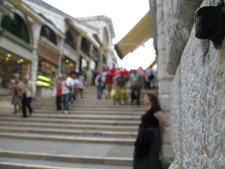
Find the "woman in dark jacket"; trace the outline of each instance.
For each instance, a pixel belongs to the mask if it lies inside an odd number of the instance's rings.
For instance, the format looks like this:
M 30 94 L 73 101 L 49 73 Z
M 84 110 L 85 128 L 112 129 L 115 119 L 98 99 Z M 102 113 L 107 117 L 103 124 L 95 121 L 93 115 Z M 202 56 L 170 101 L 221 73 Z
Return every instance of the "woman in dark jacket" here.
M 144 101 L 145 103 L 148 107 L 148 109 L 145 113 L 141 118 L 141 123 L 139 127 L 138 135 L 137 139 L 135 143 L 134 158 L 133 165 L 133 169 L 159 169 L 160 164 L 159 159 L 159 154 L 161 146 L 161 134 L 160 130 L 162 131 L 163 130 L 164 122 L 164 118 L 163 113 L 161 110 L 157 97 L 154 93 L 149 93 L 144 95 Z

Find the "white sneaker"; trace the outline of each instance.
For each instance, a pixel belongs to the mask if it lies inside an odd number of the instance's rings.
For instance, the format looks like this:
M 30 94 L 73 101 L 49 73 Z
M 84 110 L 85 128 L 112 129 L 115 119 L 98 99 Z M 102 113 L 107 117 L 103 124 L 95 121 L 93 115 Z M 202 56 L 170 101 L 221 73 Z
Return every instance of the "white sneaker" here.
M 64 114 L 68 114 L 68 110 L 64 110 Z

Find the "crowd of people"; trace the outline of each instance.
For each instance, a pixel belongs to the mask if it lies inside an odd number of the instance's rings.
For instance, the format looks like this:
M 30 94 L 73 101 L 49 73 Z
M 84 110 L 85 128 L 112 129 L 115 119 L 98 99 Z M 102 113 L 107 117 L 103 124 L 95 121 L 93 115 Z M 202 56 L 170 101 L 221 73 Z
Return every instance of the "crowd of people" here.
M 140 98 L 141 90 L 142 88 L 153 89 L 156 87 L 156 81 L 153 70 L 151 68 L 146 71 L 145 72 L 142 68 L 134 69 L 129 71 L 125 69 L 117 69 L 113 68 L 111 69 L 105 69 L 104 68 L 102 72 L 98 71 L 95 71 L 93 75 L 94 83 L 96 87 L 97 91 L 97 98 L 101 100 L 104 95 L 107 100 L 111 98 L 114 104 L 119 105 L 123 105 L 128 103 L 128 94 L 127 94 L 125 89 L 130 88 L 131 92 L 130 97 L 130 104 L 134 104 L 135 99 L 137 105 L 140 105 Z
M 113 68 L 111 69 L 105 69 L 101 72 L 96 70 L 92 72 L 92 85 L 96 86 L 97 99 L 111 99 L 115 105 L 121 105 L 128 104 L 128 98 L 127 89 L 130 88 L 130 104 L 133 104 L 136 99 L 136 105 L 140 105 L 141 88 L 154 89 L 156 86 L 156 81 L 152 68 L 145 71 L 140 68 L 136 70 L 127 71 L 126 69 L 117 69 Z M 161 133 L 164 127 L 164 116 L 162 111 L 156 94 L 152 92 L 144 93 L 144 102 L 147 106 L 147 111 L 142 116 L 134 148 L 133 165 L 133 169 L 158 168 L 160 167 L 160 163 L 159 159 L 161 146 Z M 54 95 L 56 96 L 56 109 L 64 112 L 64 114 L 69 114 L 69 105 L 72 103 L 76 103 L 78 97 L 83 98 L 83 91 L 87 85 L 87 78 L 85 74 L 74 72 L 67 73 L 63 71 L 61 71 L 56 81 L 56 91 Z M 33 110 L 31 106 L 32 98 L 35 94 L 35 87 L 33 82 L 29 80 L 29 76 L 24 76 L 21 82 L 19 75 L 15 73 L 14 78 L 14 82 L 10 89 L 10 93 L 12 96 L 12 103 L 14 106 L 14 113 L 22 112 L 23 117 L 27 117 L 32 114 Z
M 135 99 L 137 105 L 140 105 L 140 97 L 141 89 L 145 87 L 149 89 L 155 88 L 155 80 L 154 75 L 152 69 L 145 71 L 141 68 L 134 70 L 129 71 L 125 69 L 119 69 L 114 68 L 110 69 L 103 69 L 101 72 L 96 69 L 92 71 L 92 77 L 91 84 L 96 86 L 97 99 L 101 99 L 105 96 L 105 99 L 111 99 L 115 105 L 121 105 L 128 104 L 128 96 L 126 91 L 127 87 L 131 89 L 131 96 L 130 94 L 131 99 L 130 103 L 134 104 Z M 85 73 L 79 73 L 74 71 L 69 73 L 64 72 L 62 70 L 56 82 L 56 106 L 57 110 L 63 110 L 64 114 L 69 114 L 69 105 L 72 103 L 76 103 L 77 97 L 83 98 L 83 91 L 87 85 L 87 78 Z
M 69 74 L 65 72 L 61 71 L 61 73 L 58 78 L 56 82 L 56 106 L 57 110 L 63 110 L 65 115 L 69 113 L 69 104 L 72 103 L 76 103 L 76 101 L 78 97 L 83 98 L 83 92 L 84 88 L 86 85 L 86 77 L 76 72 L 72 72 Z
M 103 98 L 112 100 L 113 104 L 117 105 L 121 105 L 128 104 L 129 96 L 127 93 L 127 88 L 130 88 L 130 104 L 134 104 L 135 100 L 137 105 L 140 105 L 140 96 L 142 88 L 154 89 L 156 86 L 156 82 L 154 74 L 152 68 L 145 71 L 141 68 L 131 70 L 121 69 L 111 68 L 113 69 L 103 69 L 101 72 L 96 69 L 92 71 L 91 84 L 96 86 L 97 99 L 101 99 Z M 69 105 L 72 103 L 76 103 L 77 98 L 83 98 L 83 91 L 87 85 L 87 77 L 85 73 L 80 73 L 73 71 L 69 73 L 62 71 L 59 74 L 55 83 L 55 89 L 54 95 L 56 98 L 56 109 L 65 113 L 63 114 L 69 114 Z M 28 76 L 23 77 L 23 80 L 20 80 L 19 74 L 15 74 L 14 78 L 14 82 L 11 87 L 10 93 L 12 96 L 12 103 L 14 106 L 14 113 L 23 111 L 23 117 L 28 117 L 27 109 L 29 111 L 29 115 L 31 115 L 33 111 L 31 106 L 32 98 L 35 94 L 35 88 L 34 83 L 30 81 Z

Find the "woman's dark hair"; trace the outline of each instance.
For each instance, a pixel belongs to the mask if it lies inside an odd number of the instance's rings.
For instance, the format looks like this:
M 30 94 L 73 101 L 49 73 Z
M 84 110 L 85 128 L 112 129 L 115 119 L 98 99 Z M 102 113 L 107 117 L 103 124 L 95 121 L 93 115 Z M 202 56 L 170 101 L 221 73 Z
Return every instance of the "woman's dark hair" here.
M 159 106 L 160 108 L 160 105 L 156 94 L 152 92 L 148 92 L 150 93 L 146 93 L 146 94 L 149 98 L 153 105 Z

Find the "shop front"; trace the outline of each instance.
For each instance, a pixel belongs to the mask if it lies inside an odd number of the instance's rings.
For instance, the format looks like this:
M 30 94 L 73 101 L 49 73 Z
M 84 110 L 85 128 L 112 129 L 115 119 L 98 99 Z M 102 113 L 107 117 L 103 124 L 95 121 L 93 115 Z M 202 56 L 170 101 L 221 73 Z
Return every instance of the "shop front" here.
M 75 61 L 71 59 L 67 56 L 65 56 L 64 61 L 64 71 L 68 73 L 69 74 L 72 72 L 77 72 L 77 65 L 76 61 Z
M 88 62 L 88 61 L 81 56 L 80 59 L 80 68 L 79 72 L 81 73 L 89 67 Z
M 0 48 L 0 96 L 8 96 L 10 87 L 14 81 L 14 75 L 17 74 L 19 75 L 21 80 L 22 80 L 23 77 L 29 73 L 29 69 L 30 65 L 31 62 L 9 51 Z
M 55 85 L 58 70 L 59 62 L 59 54 L 55 51 L 52 50 L 41 44 L 39 44 L 39 53 L 38 64 L 37 79 L 36 83 L 37 87 L 37 96 L 42 97 L 48 97 L 52 96 Z

